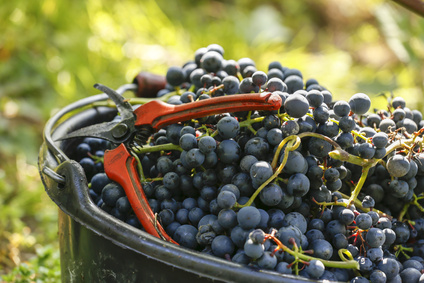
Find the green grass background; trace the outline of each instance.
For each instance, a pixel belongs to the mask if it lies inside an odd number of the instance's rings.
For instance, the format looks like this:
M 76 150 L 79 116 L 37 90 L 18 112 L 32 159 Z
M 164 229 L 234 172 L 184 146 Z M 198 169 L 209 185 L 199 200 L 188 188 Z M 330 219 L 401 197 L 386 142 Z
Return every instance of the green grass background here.
M 38 150 L 42 142 L 42 131 L 47 119 L 61 108 L 76 100 L 98 93 L 91 85 L 98 82 L 116 88 L 131 81 L 140 70 L 164 75 L 168 66 L 181 65 L 192 58 L 195 50 L 216 42 L 225 48 L 225 58 L 237 60 L 245 56 L 254 59 L 259 70 L 266 71 L 268 63 L 277 60 L 287 67 L 300 69 L 306 78 L 315 78 L 332 92 L 335 99 L 347 99 L 356 92 L 364 92 L 372 98 L 372 108 L 386 108 L 387 101 L 380 93 L 404 97 L 409 108 L 424 111 L 423 94 L 424 24 L 423 19 L 393 2 L 381 0 L 350 0 L 260 1 L 246 0 L 218 1 L 158 0 L 134 1 L 88 0 L 84 1 L 56 0 L 42 0 L 38 1 L 16 0 L 2 3 L 0 13 L 0 282 L 56 282 L 60 280 L 60 267 L 57 237 L 57 208 L 46 194 L 39 177 L 37 165 Z

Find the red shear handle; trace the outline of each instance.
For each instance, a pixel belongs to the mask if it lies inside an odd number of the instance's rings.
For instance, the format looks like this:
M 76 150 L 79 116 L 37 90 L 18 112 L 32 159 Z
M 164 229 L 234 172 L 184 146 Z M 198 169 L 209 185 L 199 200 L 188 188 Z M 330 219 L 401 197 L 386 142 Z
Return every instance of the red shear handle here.
M 147 103 L 137 108 L 134 112 L 137 117 L 135 124 L 136 126 L 149 125 L 154 129 L 158 129 L 171 124 L 220 113 L 256 110 L 278 110 L 282 104 L 282 99 L 278 94 L 266 93 L 251 93 L 249 94 L 229 95 L 196 101 L 180 105 L 172 105 L 156 100 Z
M 148 233 L 154 236 L 171 242 L 177 244 L 164 230 L 160 223 L 155 218 L 142 188 L 138 175 L 136 167 L 136 160 L 128 151 L 124 144 L 120 144 L 116 149 L 106 151 L 104 157 L 104 162 L 105 172 L 110 179 L 120 184 L 124 189 L 131 205 L 137 217 L 146 231 Z

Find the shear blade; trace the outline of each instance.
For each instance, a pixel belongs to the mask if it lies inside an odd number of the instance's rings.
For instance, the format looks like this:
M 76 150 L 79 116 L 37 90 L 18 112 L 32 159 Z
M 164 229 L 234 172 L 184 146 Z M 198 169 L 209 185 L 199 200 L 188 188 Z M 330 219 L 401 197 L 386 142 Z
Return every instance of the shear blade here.
M 123 120 L 130 119 L 134 119 L 134 116 L 132 107 L 129 102 L 124 99 L 123 96 L 114 90 L 104 85 L 98 83 L 93 86 L 98 90 L 102 91 L 109 96 L 109 98 L 113 100 Z
M 76 130 L 61 137 L 57 140 L 64 140 L 74 138 L 79 138 L 90 137 L 103 139 L 111 142 L 117 144 L 121 142 L 127 138 L 126 133 L 121 136 L 116 134 L 117 130 L 115 129 L 118 127 L 122 127 L 122 124 L 119 122 L 105 122 L 98 124 L 92 125 Z

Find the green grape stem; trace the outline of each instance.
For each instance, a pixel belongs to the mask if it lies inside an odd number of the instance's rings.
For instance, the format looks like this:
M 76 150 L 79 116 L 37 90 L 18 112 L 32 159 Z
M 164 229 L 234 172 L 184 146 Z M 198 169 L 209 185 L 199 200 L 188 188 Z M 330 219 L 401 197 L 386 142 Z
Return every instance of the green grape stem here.
M 322 262 L 326 267 L 343 268 L 359 270 L 359 262 L 355 261 L 349 251 L 345 250 L 339 250 L 339 255 L 342 251 L 342 253 L 347 254 L 350 259 L 346 259 L 345 256 L 341 257 L 342 261 L 334 261 L 326 260 L 310 256 L 304 253 L 299 249 L 294 240 L 293 243 L 294 248 L 293 250 L 288 247 L 281 242 L 278 238 L 271 234 L 266 234 L 265 239 L 270 239 L 276 243 L 280 249 L 284 251 L 295 257 L 295 261 L 300 259 L 308 262 L 312 260 L 318 260 Z
M 170 151 L 174 150 L 183 151 L 182 149 L 179 145 L 171 144 L 173 143 L 169 143 L 165 144 L 157 145 L 152 146 L 146 145 L 142 147 L 135 147 L 131 149 L 137 154 L 141 154 L 150 152 L 163 151 Z
M 296 136 L 290 136 L 286 138 L 280 143 L 282 149 L 285 143 L 290 142 L 287 146 L 285 152 L 284 150 L 284 155 L 283 160 L 280 165 L 271 177 L 267 180 L 255 191 L 247 202 L 243 205 L 236 203 L 233 208 L 235 209 L 239 209 L 248 206 L 250 206 L 256 198 L 266 185 L 267 185 L 276 178 L 278 177 L 278 176 L 282 171 L 287 161 L 288 157 L 290 151 L 295 151 L 300 144 L 300 139 Z M 279 151 L 278 149 L 274 156 L 275 160 L 275 156 L 279 156 Z

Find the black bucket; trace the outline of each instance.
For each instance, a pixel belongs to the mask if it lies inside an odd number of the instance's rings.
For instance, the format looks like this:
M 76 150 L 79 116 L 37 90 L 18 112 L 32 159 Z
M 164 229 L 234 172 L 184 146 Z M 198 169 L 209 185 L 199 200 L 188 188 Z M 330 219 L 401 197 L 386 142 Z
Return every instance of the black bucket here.
M 309 280 L 290 275 L 284 275 L 269 271 L 254 270 L 242 265 L 195 251 L 164 241 L 119 220 L 105 212 L 95 205 L 89 196 L 87 179 L 81 166 L 72 159 L 72 151 L 80 141 L 72 140 L 59 142 L 54 141 L 70 132 L 88 125 L 110 120 L 117 114 L 115 109 L 104 107 L 88 107 L 91 103 L 103 101 L 108 98 L 104 93 L 78 101 L 64 108 L 47 122 L 44 132 L 44 143 L 40 149 L 38 166 L 43 184 L 49 196 L 59 206 L 59 238 L 61 258 L 61 274 L 63 282 L 251 282 L 309 282 Z M 133 90 L 137 85 L 127 85 L 117 91 L 121 93 L 129 89 Z

